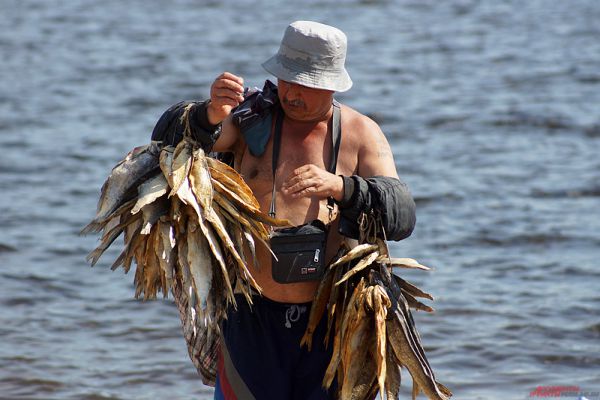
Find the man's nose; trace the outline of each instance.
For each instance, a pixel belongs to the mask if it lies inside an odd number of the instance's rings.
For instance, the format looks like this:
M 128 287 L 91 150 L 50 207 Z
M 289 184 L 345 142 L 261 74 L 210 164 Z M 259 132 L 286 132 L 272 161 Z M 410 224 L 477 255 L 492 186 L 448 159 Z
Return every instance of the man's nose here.
M 300 99 L 301 97 L 301 92 L 297 85 L 292 85 L 294 84 L 290 85 L 286 93 L 286 98 L 290 100 Z
M 291 106 L 302 106 L 304 103 L 302 99 L 298 96 L 290 95 L 291 94 L 286 94 L 284 98 L 284 103 Z

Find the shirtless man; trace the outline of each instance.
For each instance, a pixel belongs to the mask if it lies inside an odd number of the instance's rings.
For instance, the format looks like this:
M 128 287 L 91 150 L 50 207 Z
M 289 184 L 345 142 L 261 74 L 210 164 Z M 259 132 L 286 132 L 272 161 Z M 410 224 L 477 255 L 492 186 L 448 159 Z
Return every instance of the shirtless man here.
M 339 29 L 313 22 L 299 21 L 288 26 L 277 54 L 262 65 L 277 78 L 277 85 L 270 84 L 276 104 L 271 114 L 277 109 L 284 114 L 279 155 L 274 181 L 277 218 L 286 218 L 296 226 L 318 219 L 331 224 L 326 249 L 326 263 L 334 256 L 345 236 L 356 236 L 358 215 L 375 208 L 381 215 L 387 239 L 400 240 L 410 235 L 415 224 L 414 203 L 406 187 L 398 178 L 391 149 L 382 131 L 374 121 L 345 105 L 341 105 L 341 140 L 335 173 L 326 171 L 332 156 L 331 123 L 334 110 L 333 97 L 335 92 L 348 90 L 352 83 L 344 67 L 346 51 L 346 37 Z M 298 345 L 306 327 L 310 305 L 320 281 L 277 283 L 272 276 L 271 256 L 267 249 L 257 246 L 257 258 L 261 268 L 249 265 L 251 273 L 263 291 L 263 297 L 257 297 L 252 309 L 240 298 L 238 311 L 231 310 L 222 328 L 223 336 L 219 357 L 215 399 L 326 399 L 332 397 L 320 385 L 330 357 L 330 350 L 323 345 L 324 330 L 322 325 L 316 330 L 311 353 Z M 266 141 L 258 150 L 248 144 L 259 140 L 236 122 L 236 109 L 245 102 L 254 100 L 244 97 L 244 83 L 242 78 L 224 71 L 212 84 L 209 101 L 198 104 L 198 137 L 208 143 L 207 150 L 233 153 L 235 166 L 253 191 L 263 211 L 268 213 L 271 202 L 273 183 L 272 160 L 273 145 L 272 122 L 270 132 L 263 132 Z M 336 212 L 331 216 L 326 200 L 331 197 L 337 202 Z

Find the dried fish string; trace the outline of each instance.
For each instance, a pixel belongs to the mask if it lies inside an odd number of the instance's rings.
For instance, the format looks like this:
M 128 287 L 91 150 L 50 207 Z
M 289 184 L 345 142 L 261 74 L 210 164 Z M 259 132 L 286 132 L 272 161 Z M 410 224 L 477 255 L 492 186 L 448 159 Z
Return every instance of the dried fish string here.
M 323 380 L 323 386 L 328 389 L 337 376 L 338 398 L 362 400 L 372 399 L 378 391 L 388 399 L 397 398 L 400 386 L 400 368 L 407 368 L 413 377 L 416 392 L 420 391 L 433 400 L 447 400 L 452 393 L 443 385 L 436 381 L 425 354 L 409 308 L 431 312 L 431 307 L 417 301 L 415 296 L 433 299 L 431 295 L 391 273 L 391 267 L 397 266 L 427 270 L 429 269 L 412 259 L 394 259 L 390 257 L 381 223 L 381 216 L 373 213 L 362 213 L 359 220 L 360 244 L 354 249 L 340 251 L 330 264 L 327 277 L 318 288 L 313 304 L 326 305 L 326 313 L 319 307 L 313 307 L 302 343 L 310 346 L 315 326 L 324 314 L 328 317 L 328 329 L 324 343 L 333 346 L 333 354 Z M 356 310 L 363 310 L 362 322 L 370 325 L 370 329 L 360 331 L 368 336 L 360 341 L 361 345 L 356 346 L 356 321 Z M 352 367 L 359 364 L 363 367 L 360 372 Z M 365 360 L 374 361 L 372 369 Z M 399 348 L 397 343 L 405 343 L 404 347 Z M 312 315 L 317 312 L 322 315 Z
M 136 174 L 146 178 L 137 182 L 138 198 L 123 195 L 110 197 L 102 196 L 99 203 L 97 217 L 85 228 L 84 232 L 101 232 L 102 242 L 88 257 L 94 264 L 124 230 L 124 248 L 113 264 L 113 269 L 122 266 L 126 273 L 135 262 L 135 296 L 151 300 L 161 291 L 165 297 L 171 291 L 179 310 L 185 339 L 191 359 L 205 383 L 214 385 L 220 322 L 226 317 L 226 310 L 231 305 L 235 306 L 233 288 L 237 287 L 251 303 L 252 291 L 260 293 L 260 288 L 246 267 L 246 261 L 254 254 L 245 254 L 244 242 L 250 244 L 254 253 L 254 243 L 258 241 L 268 246 L 268 231 L 263 224 L 290 225 L 289 221 L 272 219 L 258 209 L 258 202 L 237 172 L 216 160 L 206 161 L 206 156 L 190 136 L 189 105 L 183 115 L 185 128 L 184 139 L 176 147 L 166 146 L 147 163 L 147 171 L 137 167 Z M 103 192 L 118 191 L 121 187 L 115 187 L 115 179 L 111 174 L 103 187 Z M 116 165 L 125 171 L 129 164 L 139 160 L 129 155 Z M 224 192 L 221 196 L 210 196 L 215 186 Z M 218 172 L 211 177 L 210 169 Z M 125 175 L 120 171 L 119 180 Z M 103 203 L 113 201 L 108 206 Z

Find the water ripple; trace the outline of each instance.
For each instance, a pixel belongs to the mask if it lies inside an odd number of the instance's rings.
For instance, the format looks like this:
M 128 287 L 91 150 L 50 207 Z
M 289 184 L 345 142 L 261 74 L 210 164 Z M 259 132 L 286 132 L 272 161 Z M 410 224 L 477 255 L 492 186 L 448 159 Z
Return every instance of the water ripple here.
M 572 2 L 516 1 L 490 2 L 458 0 L 448 2 L 347 0 L 339 3 L 311 0 L 304 4 L 302 17 L 338 25 L 349 37 L 348 68 L 355 86 L 337 98 L 378 121 L 389 140 L 400 176 L 408 183 L 418 206 L 418 224 L 411 238 L 390 246 L 397 257 L 413 257 L 436 268 L 429 275 L 406 270 L 397 272 L 433 294 L 436 313 L 414 315 L 437 377 L 463 399 L 525 398 L 537 385 L 565 383 L 593 389 L 592 372 L 598 364 L 598 297 L 599 167 L 600 42 L 599 35 L 600 2 L 589 0 Z M 193 4 L 189 1 L 128 3 L 126 14 L 118 2 L 24 0 L 3 8 L 0 73 L 8 90 L 0 90 L 0 142 L 4 150 L 0 166 L 0 301 L 3 324 L 0 328 L 0 397 L 39 399 L 210 399 L 213 393 L 202 385 L 188 358 L 176 309 L 171 299 L 145 302 L 133 299 L 133 275 L 109 271 L 109 260 L 119 252 L 110 250 L 97 268 L 88 268 L 84 257 L 97 243 L 94 237 L 77 237 L 78 230 L 94 215 L 99 189 L 111 168 L 129 149 L 148 141 L 154 122 L 169 105 L 186 98 L 206 98 L 213 78 L 225 69 L 244 76 L 247 86 L 261 86 L 266 76 L 259 63 L 275 52 L 284 27 L 298 15 L 297 4 L 224 0 Z M 402 395 L 410 398 L 410 386 L 403 388 Z

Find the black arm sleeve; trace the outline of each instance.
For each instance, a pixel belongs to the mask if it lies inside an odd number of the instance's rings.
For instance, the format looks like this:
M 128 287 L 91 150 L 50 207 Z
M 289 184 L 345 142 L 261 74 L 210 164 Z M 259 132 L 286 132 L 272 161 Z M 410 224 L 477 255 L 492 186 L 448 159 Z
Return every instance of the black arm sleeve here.
M 381 176 L 377 176 L 365 179 L 355 175 L 350 177 L 344 177 L 344 197 L 339 204 L 340 210 L 340 217 L 339 232 L 343 235 L 355 239 L 359 237 L 359 229 L 358 220 L 362 212 L 373 212 L 380 217 L 385 231 L 386 239 L 398 241 L 408 237 L 413 231 L 416 221 L 416 206 L 406 184 L 396 178 Z
M 208 101 L 182 101 L 172 106 L 164 112 L 156 124 L 152 133 L 151 140 L 156 141 L 160 141 L 165 145 L 175 145 L 183 139 L 184 124 L 180 121 L 186 107 L 190 104 L 194 104 L 189 113 L 190 128 L 193 139 L 199 142 L 205 152 L 209 152 L 221 133 L 221 124 L 211 125 L 208 120 L 206 108 L 208 104 Z

